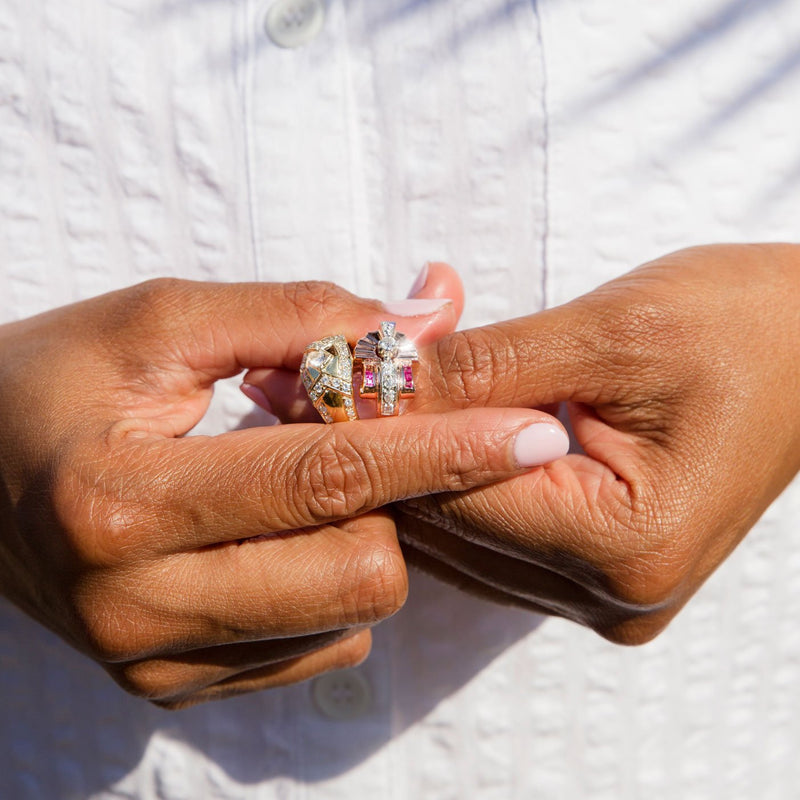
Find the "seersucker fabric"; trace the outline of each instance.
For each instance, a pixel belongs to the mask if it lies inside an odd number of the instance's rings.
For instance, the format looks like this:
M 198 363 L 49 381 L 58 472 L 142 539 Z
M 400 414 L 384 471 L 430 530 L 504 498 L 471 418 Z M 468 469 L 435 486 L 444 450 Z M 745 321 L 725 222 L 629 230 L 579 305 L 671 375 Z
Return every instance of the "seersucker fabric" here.
M 0 315 L 7 321 L 159 275 L 222 281 L 326 278 L 358 293 L 387 299 L 402 298 L 426 259 L 446 259 L 460 269 L 469 290 L 464 325 L 485 324 L 566 301 L 650 258 L 686 245 L 715 241 L 796 240 L 800 221 L 800 2 L 794 0 L 674 0 L 670 3 L 581 0 L 328 0 L 324 30 L 302 48 L 280 49 L 266 34 L 263 21 L 271 3 L 248 0 L 0 0 Z M 0 605 L 0 797 L 12 800 L 183 799 L 592 800 L 792 800 L 800 783 L 800 536 L 800 485 L 795 481 L 663 635 L 643 648 L 621 649 L 570 623 L 494 607 L 415 574 L 407 607 L 376 630 L 373 653 L 357 674 L 368 690 L 354 719 L 322 713 L 312 683 L 169 714 L 126 695 L 97 667 L 4 601 Z M 201 430 L 212 433 L 259 420 L 248 401 L 228 382 L 221 386 Z

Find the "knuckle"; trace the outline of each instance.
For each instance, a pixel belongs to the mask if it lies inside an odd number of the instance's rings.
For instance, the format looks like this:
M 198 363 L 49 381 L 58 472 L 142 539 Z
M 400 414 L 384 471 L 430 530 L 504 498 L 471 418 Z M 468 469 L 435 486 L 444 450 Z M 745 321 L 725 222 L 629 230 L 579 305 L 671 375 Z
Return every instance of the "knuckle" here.
M 77 563 L 86 568 L 115 565 L 123 559 L 128 549 L 126 545 L 127 527 L 116 513 L 86 466 L 60 468 L 54 480 L 52 495 L 54 513 L 66 547 Z
M 296 474 L 298 479 L 292 483 L 292 504 L 295 515 L 301 523 L 310 524 L 352 516 L 372 507 L 375 492 L 373 487 L 378 475 L 377 467 L 372 458 L 341 436 L 332 427 L 324 429 L 316 445 L 308 450 L 299 461 Z
M 99 456 L 90 454 L 64 459 L 54 472 L 51 494 L 54 515 L 66 546 L 74 560 L 85 568 L 115 567 L 135 560 L 139 552 L 140 537 L 138 533 L 147 514 L 147 504 L 132 491 L 131 482 L 125 480 L 119 472 L 109 469 L 109 453 L 105 452 Z
M 107 312 L 108 323 L 116 328 L 125 328 L 157 325 L 181 310 L 187 293 L 195 283 L 183 279 L 168 277 L 160 277 L 148 280 L 120 292 L 116 297 L 117 301 Z
M 326 281 L 302 281 L 283 284 L 284 299 L 306 319 L 319 319 L 321 314 L 330 315 L 345 311 L 348 304 L 352 303 L 353 297 L 349 292 L 334 283 Z
M 695 335 L 692 329 L 692 320 L 672 297 L 654 297 L 645 293 L 632 291 L 626 293 L 624 298 L 605 305 L 605 293 L 599 292 L 588 309 L 583 322 L 573 333 L 577 351 L 590 355 L 591 362 L 600 375 L 614 376 L 635 374 L 641 378 L 640 383 L 650 385 L 644 380 L 649 376 L 659 377 L 658 385 L 667 391 L 678 377 L 683 381 L 693 372 L 686 360 L 691 359 L 692 347 Z
M 341 575 L 343 615 L 348 625 L 371 624 L 387 618 L 397 612 L 404 605 L 408 592 L 408 578 L 404 560 L 398 546 L 387 543 L 374 542 L 364 539 L 352 550 L 342 568 Z
M 138 298 L 147 307 L 164 302 L 174 302 L 175 294 L 181 294 L 192 283 L 183 279 L 172 277 L 158 277 L 141 282 L 132 288 L 134 298 Z
M 494 376 L 503 376 L 506 381 L 509 373 L 514 370 L 518 356 L 513 343 L 496 328 L 490 327 L 455 333 L 440 340 L 436 345 L 435 358 L 444 392 L 456 407 L 464 407 L 475 404 L 480 405 L 490 405 Z
M 666 629 L 672 615 L 666 616 L 662 615 L 657 617 L 649 616 L 635 616 L 629 617 L 622 621 L 600 624 L 593 626 L 594 630 L 604 638 L 614 644 L 625 646 L 641 646 L 650 642 Z
M 659 612 L 675 603 L 684 582 L 682 566 L 673 564 L 665 554 L 655 555 L 651 553 L 640 552 L 616 568 L 611 587 L 611 597 L 616 606 L 641 614 L 651 615 Z
M 424 433 L 420 432 L 404 451 L 411 462 L 422 466 L 430 489 L 435 484 L 439 489 L 455 492 L 465 491 L 485 482 L 496 474 L 492 460 L 487 451 L 491 452 L 492 446 L 486 444 L 495 436 L 494 431 L 470 430 L 467 435 L 455 435 L 450 422 L 443 417 L 431 421 Z
M 604 570 L 609 579 L 611 603 L 624 612 L 630 612 L 638 619 L 659 618 L 668 610 L 680 604 L 686 595 L 695 557 L 693 537 L 689 535 L 687 524 L 663 505 L 656 508 L 644 504 L 636 512 L 617 522 L 616 540 L 607 552 Z
M 136 658 L 141 650 L 130 620 L 134 619 L 134 612 L 120 596 L 94 591 L 86 591 L 76 601 L 76 610 L 79 617 L 82 629 L 83 649 L 96 661 L 106 665 L 121 664 Z

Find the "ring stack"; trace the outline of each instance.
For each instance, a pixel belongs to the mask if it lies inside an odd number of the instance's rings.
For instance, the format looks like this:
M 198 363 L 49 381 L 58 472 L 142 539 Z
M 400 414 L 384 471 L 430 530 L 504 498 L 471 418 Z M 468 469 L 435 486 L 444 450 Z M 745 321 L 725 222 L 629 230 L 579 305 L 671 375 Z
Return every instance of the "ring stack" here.
M 353 378 L 353 360 L 349 346 L 344 336 L 336 335 L 313 342 L 305 348 L 300 370 L 302 381 L 311 401 L 325 423 L 331 423 L 358 420 L 358 415 L 354 401 Z
M 402 333 L 396 332 L 396 322 L 381 322 L 379 331 L 371 332 L 358 341 L 355 350 L 355 359 L 360 362 L 362 375 L 360 393 L 362 397 L 377 399 L 379 416 L 396 416 L 399 412 L 400 400 L 413 397 L 415 393 L 413 363 L 418 361 L 418 353 L 413 343 Z

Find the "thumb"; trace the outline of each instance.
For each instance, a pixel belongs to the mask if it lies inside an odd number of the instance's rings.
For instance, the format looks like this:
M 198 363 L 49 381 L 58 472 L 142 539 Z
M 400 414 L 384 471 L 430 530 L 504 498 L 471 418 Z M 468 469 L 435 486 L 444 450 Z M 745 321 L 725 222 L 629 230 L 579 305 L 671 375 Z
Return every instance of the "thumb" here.
M 116 342 L 121 332 L 137 333 L 137 351 L 148 369 L 159 368 L 172 372 L 177 364 L 196 373 L 200 385 L 208 386 L 216 380 L 234 375 L 244 368 L 281 368 L 297 370 L 304 348 L 310 342 L 332 334 L 342 334 L 352 342 L 390 316 L 390 307 L 376 300 L 360 298 L 333 284 L 325 282 L 223 284 L 166 279 L 159 279 L 97 299 L 103 321 L 113 321 Z M 454 306 L 448 299 L 405 300 L 404 315 L 397 319 L 399 329 L 421 343 L 435 340 L 453 329 L 456 317 Z
M 460 320 L 464 307 L 464 288 L 461 278 L 453 267 L 445 263 L 439 262 L 428 262 L 423 267 L 409 293 L 409 298 L 422 299 L 448 299 L 452 301 L 456 314 L 456 318 Z

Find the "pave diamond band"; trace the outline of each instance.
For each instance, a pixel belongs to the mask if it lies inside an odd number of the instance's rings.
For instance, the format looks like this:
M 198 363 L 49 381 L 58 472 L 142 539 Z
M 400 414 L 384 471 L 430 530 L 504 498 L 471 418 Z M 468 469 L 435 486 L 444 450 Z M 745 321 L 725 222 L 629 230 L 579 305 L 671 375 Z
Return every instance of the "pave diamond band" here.
M 419 360 L 416 347 L 404 334 L 397 331 L 395 322 L 381 322 L 379 331 L 370 332 L 360 339 L 355 348 L 355 360 L 360 363 L 362 375 L 360 393 L 361 397 L 376 399 L 379 416 L 396 416 L 399 412 L 400 400 L 413 397 L 416 390 L 413 373 L 413 363 Z
M 329 423 L 358 420 L 358 414 L 355 403 L 352 378 L 353 374 L 353 360 L 350 348 L 344 336 L 336 335 L 313 342 L 306 347 L 300 369 L 302 381 L 311 401 L 325 423 Z

